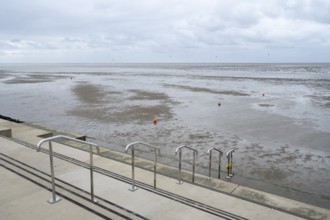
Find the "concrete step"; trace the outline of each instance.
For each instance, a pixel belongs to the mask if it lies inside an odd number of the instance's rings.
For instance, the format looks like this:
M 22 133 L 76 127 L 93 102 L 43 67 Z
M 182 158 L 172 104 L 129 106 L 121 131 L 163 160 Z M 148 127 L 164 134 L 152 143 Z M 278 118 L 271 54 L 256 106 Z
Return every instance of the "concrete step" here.
M 55 178 L 56 195 L 77 205 L 89 211 L 102 218 L 107 219 L 148 219 L 140 215 L 115 204 L 109 201 L 102 198 L 96 196 L 95 198 L 97 202 L 92 201 L 90 193 L 79 188 L 62 180 Z M 51 180 L 51 176 L 48 174 L 35 168 L 30 166 L 4 154 L 0 153 L 1 166 L 15 174 L 23 178 L 32 182 L 42 188 L 52 192 Z M 49 194 L 49 195 L 51 199 L 51 194 Z
M 179 206 L 184 205 L 188 206 L 192 208 L 209 214 L 214 216 L 218 218 L 233 219 L 241 220 L 246 219 L 236 215 L 213 207 L 185 197 L 176 194 L 169 191 L 158 189 L 154 189 L 152 185 L 147 184 L 142 181 L 137 181 L 136 186 L 140 188 L 140 191 L 145 191 L 152 194 L 156 194 L 156 196 L 160 196 L 174 202 L 179 204 Z M 97 161 L 101 165 L 99 166 L 106 165 L 102 167 L 95 167 L 95 172 L 100 174 L 104 177 L 109 177 L 114 179 L 125 184 L 121 184 L 126 188 L 125 192 L 129 192 L 128 190 L 131 186 L 131 180 L 130 175 L 124 176 L 117 173 L 112 172 L 107 169 L 109 166 L 116 170 L 123 171 L 122 167 L 123 165 L 117 162 L 113 162 L 118 165 L 112 166 L 115 165 L 108 160 L 110 159 L 101 158 L 99 157 Z M 58 153 L 54 153 L 55 157 L 60 159 L 74 164 L 89 170 L 89 163 L 80 161 L 73 158 Z M 62 179 L 71 179 L 72 174 L 62 174 L 62 168 L 58 167 L 59 172 L 56 172 L 61 175 Z M 42 148 L 42 153 L 48 154 L 48 150 Z M 32 145 L 27 145 L 31 149 L 37 149 Z M 124 165 L 124 166 L 130 170 L 130 166 Z M 78 171 L 75 176 L 81 176 Z M 78 179 L 76 182 L 83 182 Z M 130 195 L 134 197 L 134 194 L 130 193 Z M 89 176 L 86 173 L 85 176 Z M 143 176 L 146 177 L 145 173 Z M 96 192 L 98 189 L 96 187 Z M 175 183 L 175 180 L 172 182 Z M 85 184 L 85 188 L 87 189 Z
M 154 189 L 151 184 L 146 184 L 145 181 L 152 178 L 152 173 L 142 169 L 136 169 L 138 190 L 132 193 L 128 190 L 131 186 L 130 172 L 131 166 L 115 161 L 112 161 L 106 158 L 95 157 L 98 165 L 95 169 L 94 177 L 95 195 L 121 207 L 125 207 L 127 209 L 151 219 L 235 219 L 239 220 L 246 219 L 301 219 L 296 216 L 261 206 L 226 195 L 205 189 L 192 184 L 177 185 L 176 180 L 163 176 L 158 175 L 160 188 Z M 55 175 L 58 181 L 63 181 L 84 191 L 89 192 L 90 188 L 88 164 L 88 152 L 82 152 L 75 155 L 71 155 L 79 158 L 68 157 L 58 153 L 59 159 L 54 158 L 55 170 Z M 7 155 L 22 163 L 47 174 L 50 173 L 49 168 L 49 156 L 44 153 L 37 153 L 35 150 L 6 139 L 0 138 L 2 154 Z M 68 147 L 54 143 L 54 149 L 65 152 Z M 74 154 L 69 147 L 68 155 Z M 119 173 L 109 171 L 110 168 Z M 60 195 L 66 195 L 62 191 Z
M 300 219 L 299 217 L 315 219 L 329 219 L 330 211 L 323 209 L 247 188 L 219 180 L 207 181 L 224 193 L 194 184 L 189 183 L 189 174 L 186 182 L 182 185 L 176 184 L 177 180 L 165 175 L 157 174 L 157 188 L 153 189 L 153 174 L 150 168 L 152 163 L 137 157 L 137 163 L 146 164 L 145 166 L 136 167 L 136 185 L 140 189 L 132 193 L 128 190 L 131 186 L 131 176 L 130 155 L 106 149 L 99 155 L 94 155 L 95 175 L 95 194 L 100 198 L 144 216 L 151 219 L 246 219 Z M 28 125 L 14 124 L 10 126 L 18 133 L 12 138 L 0 138 L 0 152 L 41 171 L 47 174 L 50 173 L 48 149 L 47 143 L 43 147 L 40 154 L 35 151 L 36 145 L 41 139 L 40 134 L 47 133 L 41 129 L 36 130 L 33 126 L 29 131 Z M 71 146 L 54 142 L 55 175 L 58 181 L 63 181 L 70 186 L 74 186 L 83 191 L 89 193 L 89 152 L 81 151 L 82 147 L 73 143 L 65 143 Z M 263 198 L 270 203 L 262 204 L 246 199 L 246 194 Z M 170 169 L 166 166 L 159 164 L 157 172 Z M 197 181 L 206 177 L 197 175 Z
M 166 197 L 144 189 L 141 187 L 138 191 L 133 193 L 128 190 L 131 185 L 115 178 L 110 178 L 103 174 L 95 173 L 95 194 L 102 198 L 127 209 L 137 213 L 142 213 L 146 218 L 155 219 L 240 219 L 245 219 L 240 217 L 234 218 L 223 218 L 219 217 L 219 213 L 194 208 L 174 199 Z M 10 156 L 21 162 L 24 161 L 24 163 L 46 173 L 50 173 L 49 164 L 49 156 L 43 153 L 38 153 L 34 150 L 4 138 L 0 138 L 1 146 L 1 151 L 5 154 Z M 58 179 L 66 182 L 88 192 L 90 187 L 89 183 L 89 170 L 84 167 L 77 164 L 72 164 L 60 159 L 54 159 L 55 169 L 55 175 Z M 77 155 L 84 161 L 88 153 L 83 152 Z M 54 149 L 64 150 L 58 147 L 60 146 L 55 146 Z M 72 161 L 77 159 L 71 158 Z

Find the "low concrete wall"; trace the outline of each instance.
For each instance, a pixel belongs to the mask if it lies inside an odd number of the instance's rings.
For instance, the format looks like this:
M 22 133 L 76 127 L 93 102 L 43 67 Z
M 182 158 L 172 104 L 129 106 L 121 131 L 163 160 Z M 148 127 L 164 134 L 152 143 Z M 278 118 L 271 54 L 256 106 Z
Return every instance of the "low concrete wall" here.
M 3 127 L 0 126 L 0 135 L 3 136 L 10 138 L 12 137 L 12 130 L 7 128 Z

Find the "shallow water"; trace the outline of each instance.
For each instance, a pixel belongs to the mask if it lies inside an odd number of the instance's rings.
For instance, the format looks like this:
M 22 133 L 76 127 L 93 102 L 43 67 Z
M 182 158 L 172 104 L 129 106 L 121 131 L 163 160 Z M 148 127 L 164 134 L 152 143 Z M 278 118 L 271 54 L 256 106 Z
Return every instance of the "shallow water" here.
M 199 150 L 197 171 L 207 175 L 207 148 L 216 147 L 226 152 L 233 147 L 236 151 L 234 157 L 234 168 L 235 176 L 232 181 L 284 195 L 300 191 L 299 199 L 326 207 L 330 207 L 330 110 L 330 64 L 51 64 L 30 65 L 24 64 L 0 64 L 0 92 L 1 114 L 29 122 L 85 134 L 94 141 L 120 151 L 129 143 L 139 140 L 162 147 L 160 162 L 176 166 L 177 160 L 174 149 L 183 143 Z M 184 152 L 185 168 L 190 169 L 191 152 Z M 151 153 L 144 151 L 139 156 L 152 157 Z M 156 126 L 152 123 L 154 116 L 159 120 Z M 276 192 L 283 188 L 289 191 Z M 298 192 L 291 196 L 297 197 Z

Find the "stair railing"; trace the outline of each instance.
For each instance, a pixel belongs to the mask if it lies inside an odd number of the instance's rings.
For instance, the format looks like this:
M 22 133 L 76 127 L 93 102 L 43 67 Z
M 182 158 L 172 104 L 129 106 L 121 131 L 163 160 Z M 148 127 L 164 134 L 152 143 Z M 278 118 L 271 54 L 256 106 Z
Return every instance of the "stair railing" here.
M 90 179 L 91 195 L 91 199 L 93 202 L 97 202 L 94 198 L 94 183 L 93 172 L 94 168 L 93 161 L 93 147 L 96 147 L 98 153 L 100 152 L 99 148 L 96 144 L 89 142 L 83 141 L 70 137 L 62 135 L 58 135 L 52 137 L 46 138 L 40 141 L 37 145 L 37 152 L 40 152 L 41 148 L 41 145 L 46 142 L 50 143 L 49 144 L 50 168 L 51 170 L 52 194 L 52 197 L 48 202 L 52 204 L 57 202 L 61 200 L 60 197 L 56 196 L 55 185 L 54 169 L 53 156 L 53 152 L 52 141 L 59 139 L 64 139 L 73 141 L 78 143 L 85 144 L 90 146 Z
M 176 155 L 179 151 L 179 177 L 178 184 L 182 184 L 183 183 L 182 178 L 182 171 L 181 173 L 182 165 L 182 148 L 186 148 L 193 151 L 193 163 L 192 180 L 193 184 L 195 180 L 195 166 L 196 156 L 198 155 L 198 151 L 197 150 L 192 148 L 185 145 L 184 145 L 179 147 L 175 150 L 175 153 Z
M 208 179 L 212 179 L 211 172 L 212 160 L 211 162 L 212 158 L 212 151 L 214 150 L 218 152 L 219 152 L 219 156 L 218 169 L 218 179 L 220 179 L 221 162 L 221 157 L 223 156 L 223 152 L 220 150 L 214 147 L 209 149 L 208 149 L 207 153 L 209 156 L 209 175 Z
M 154 188 L 156 188 L 156 182 L 157 164 L 157 154 L 160 154 L 160 150 L 159 148 L 149 144 L 139 141 L 135 142 L 134 142 L 127 145 L 125 149 L 125 151 L 127 154 L 130 147 L 131 149 L 131 153 L 132 157 L 131 161 L 132 167 L 132 188 L 130 189 L 129 190 L 133 192 L 138 189 L 135 185 L 135 149 L 136 145 L 141 145 L 145 146 L 154 150 Z

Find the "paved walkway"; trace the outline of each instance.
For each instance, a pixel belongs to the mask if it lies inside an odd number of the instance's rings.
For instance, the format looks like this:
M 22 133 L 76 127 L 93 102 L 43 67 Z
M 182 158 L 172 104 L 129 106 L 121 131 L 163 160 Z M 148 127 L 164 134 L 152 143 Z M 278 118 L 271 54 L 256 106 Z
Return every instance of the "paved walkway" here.
M 27 147 L 8 138 L 0 138 L 1 185 L 0 190 L 0 219 L 97 219 L 101 218 L 118 219 L 241 219 L 299 219 L 301 215 L 311 218 L 320 219 L 330 219 L 330 211 L 302 203 L 223 181 L 217 184 L 221 185 L 225 193 L 221 193 L 186 182 L 178 186 L 176 179 L 161 175 L 157 175 L 157 189 L 153 189 L 153 173 L 144 169 L 136 168 L 135 174 L 139 189 L 133 192 L 130 191 L 131 166 L 127 164 L 101 156 L 94 155 L 94 164 L 97 169 L 94 173 L 94 185 L 95 195 L 100 198 L 97 205 L 91 202 L 86 202 L 89 195 L 78 197 L 71 193 L 81 194 L 90 192 L 90 171 L 84 167 L 73 164 L 58 158 L 54 158 L 56 183 L 61 184 L 57 188 L 64 197 L 61 201 L 51 205 L 45 201 L 51 197 L 51 185 L 41 178 L 41 175 L 45 176 L 50 173 L 49 155 Z M 37 137 L 50 132 L 42 129 L 0 120 L 0 127 L 4 129 L 11 129 L 13 138 L 35 144 L 43 138 Z M 89 153 L 61 144 L 53 143 L 53 151 L 85 164 L 89 164 Z M 263 205 L 241 199 L 236 197 L 243 195 L 260 196 L 266 201 Z M 20 162 L 22 167 L 29 167 L 30 173 L 17 168 Z M 285 212 L 268 207 L 270 205 L 285 208 Z M 99 210 L 101 206 L 107 206 L 107 211 Z M 40 177 L 32 176 L 32 172 L 39 173 Z M 78 187 L 81 192 L 76 192 L 74 187 Z M 289 214 L 296 209 L 296 215 Z M 229 195 L 228 192 L 232 192 L 234 196 Z M 46 143 L 42 148 L 47 148 Z M 112 173 L 112 178 L 107 174 Z M 49 180 L 48 176 L 43 178 Z

